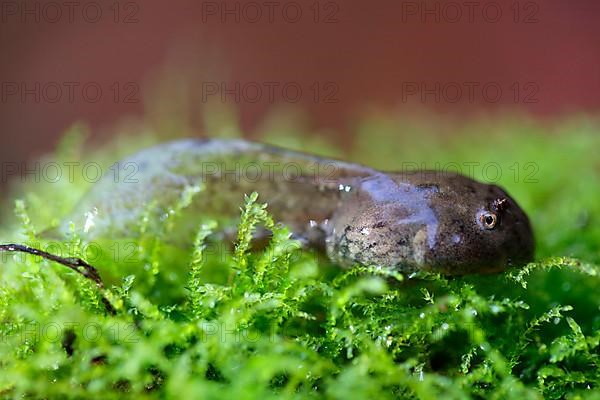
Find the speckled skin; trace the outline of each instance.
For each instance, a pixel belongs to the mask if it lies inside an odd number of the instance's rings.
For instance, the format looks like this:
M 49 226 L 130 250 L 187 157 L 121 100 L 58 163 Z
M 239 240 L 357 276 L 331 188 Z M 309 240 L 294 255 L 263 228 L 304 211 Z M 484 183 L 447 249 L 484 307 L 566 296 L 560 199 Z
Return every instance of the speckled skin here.
M 101 237 L 136 237 L 143 215 L 149 212 L 148 229 L 158 228 L 187 185 L 202 185 L 202 190 L 185 211 L 184 223 L 172 232 L 172 240 L 182 244 L 191 244 L 201 215 L 218 218 L 225 224 L 234 224 L 244 195 L 256 191 L 276 219 L 290 226 L 295 235 L 310 246 L 324 248 L 331 260 L 343 266 L 359 263 L 390 268 L 403 272 L 429 270 L 451 275 L 500 271 L 509 265 L 522 264 L 532 259 L 534 250 L 533 234 L 527 217 L 514 200 L 498 186 L 480 183 L 460 175 L 429 171 L 406 173 L 385 173 L 352 163 L 318 157 L 242 140 L 198 140 L 190 139 L 162 144 L 142 151 L 119 163 L 123 173 L 116 179 L 115 174 L 109 174 L 96 184 L 59 228 L 66 232 L 70 220 L 87 227 L 84 237 L 89 240 Z M 483 218 L 491 213 L 497 220 L 494 227 L 485 226 Z

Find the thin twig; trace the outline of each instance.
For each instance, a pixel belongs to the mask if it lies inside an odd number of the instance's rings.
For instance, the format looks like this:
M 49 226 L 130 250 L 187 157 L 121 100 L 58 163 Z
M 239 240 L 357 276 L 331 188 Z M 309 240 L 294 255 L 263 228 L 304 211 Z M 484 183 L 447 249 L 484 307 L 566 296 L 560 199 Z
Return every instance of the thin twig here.
M 65 258 L 37 249 L 28 246 L 17 244 L 0 244 L 0 252 L 20 252 L 38 256 L 40 256 L 45 259 L 56 262 L 80 274 L 86 278 L 91 280 L 96 283 L 97 287 L 102 290 L 105 286 L 96 268 L 79 258 L 71 257 Z M 102 295 L 102 300 L 108 312 L 114 315 L 116 311 L 112 305 L 104 295 Z

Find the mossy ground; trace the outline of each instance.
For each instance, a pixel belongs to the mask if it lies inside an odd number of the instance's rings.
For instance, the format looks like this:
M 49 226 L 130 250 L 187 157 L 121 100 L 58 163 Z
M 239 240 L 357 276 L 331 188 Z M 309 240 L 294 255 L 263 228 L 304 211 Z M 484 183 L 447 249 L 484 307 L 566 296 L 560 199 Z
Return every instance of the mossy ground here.
M 105 243 L 91 249 L 78 239 L 76 226 L 71 237 L 58 247 L 71 256 L 82 256 L 97 266 L 110 287 L 104 294 L 118 311 L 108 315 L 93 284 L 73 272 L 30 256 L 2 255 L 0 290 L 0 393 L 4 398 L 116 398 L 129 397 L 174 398 L 465 398 L 600 398 L 600 157 L 600 121 L 583 116 L 542 125 L 523 118 L 483 119 L 452 127 L 431 118 L 376 116 L 367 117 L 358 126 L 357 140 L 343 151 L 313 135 L 300 136 L 292 124 L 265 126 L 263 140 L 325 154 L 336 155 L 388 170 L 417 165 L 470 168 L 476 178 L 502 184 L 530 215 L 537 239 L 536 263 L 497 275 L 448 278 L 432 275 L 402 276 L 367 267 L 340 270 L 315 253 L 299 250 L 285 228 L 274 223 L 256 196 L 239 200 L 244 211 L 235 250 L 221 252 L 203 244 L 209 233 L 219 228 L 209 221 L 199 223 L 195 250 L 185 251 L 169 245 L 169 232 L 177 227 L 177 209 L 187 205 L 183 198 L 160 232 L 145 232 L 140 240 Z M 65 214 L 89 185 L 78 172 L 72 180 L 14 183 L 5 214 L 11 222 L 2 230 L 2 241 L 43 245 L 37 234 Z M 106 168 L 119 157 L 158 139 L 142 132 L 134 140 L 122 138 L 93 151 L 84 151 L 81 136 L 71 131 L 54 154 L 42 162 L 95 161 Z M 249 252 L 249 234 L 258 225 L 274 229 L 271 244 L 263 251 Z M 451 135 L 435 134 L 442 129 L 461 131 Z

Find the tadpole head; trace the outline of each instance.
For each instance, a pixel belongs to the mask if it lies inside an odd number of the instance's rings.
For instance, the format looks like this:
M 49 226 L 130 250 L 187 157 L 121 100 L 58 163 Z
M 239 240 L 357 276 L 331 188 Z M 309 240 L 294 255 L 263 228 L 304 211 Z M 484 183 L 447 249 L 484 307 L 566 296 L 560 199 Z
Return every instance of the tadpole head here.
M 441 272 L 448 275 L 460 275 L 470 273 L 483 273 L 498 272 L 508 267 L 522 265 L 532 260 L 534 255 L 534 235 L 528 216 L 512 197 L 503 189 L 498 186 L 475 182 L 462 177 L 454 180 L 446 195 L 441 198 L 432 200 L 432 205 L 439 218 L 439 222 L 436 247 L 427 252 L 425 262 L 431 270 Z
M 408 176 L 382 175 L 365 179 L 354 196 L 346 200 L 334 219 L 333 230 L 327 245 L 329 257 L 344 265 L 361 264 L 382 266 L 403 272 L 425 270 L 450 275 L 498 272 L 510 266 L 520 265 L 532 260 L 534 252 L 534 237 L 527 215 L 511 196 L 500 187 L 477 182 L 461 175 L 413 175 Z

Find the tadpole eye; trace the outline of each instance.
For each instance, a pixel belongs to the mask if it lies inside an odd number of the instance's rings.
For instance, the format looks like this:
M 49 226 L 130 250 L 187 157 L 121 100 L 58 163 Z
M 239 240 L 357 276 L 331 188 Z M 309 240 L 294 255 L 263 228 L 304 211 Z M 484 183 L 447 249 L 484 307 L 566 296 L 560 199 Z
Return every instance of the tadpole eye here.
M 493 213 L 487 212 L 485 212 L 480 215 L 480 221 L 484 228 L 489 230 L 494 228 L 496 226 L 497 222 L 497 215 Z

